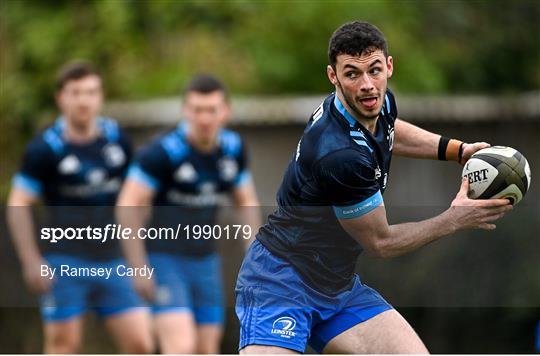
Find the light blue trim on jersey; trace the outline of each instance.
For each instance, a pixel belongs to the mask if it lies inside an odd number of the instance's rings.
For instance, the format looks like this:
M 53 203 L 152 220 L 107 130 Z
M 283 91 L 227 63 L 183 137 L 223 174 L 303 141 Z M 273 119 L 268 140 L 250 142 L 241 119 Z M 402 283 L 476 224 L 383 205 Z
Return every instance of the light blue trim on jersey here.
M 363 132 L 359 131 L 350 131 L 350 136 L 354 138 L 355 137 L 359 137 L 365 139 L 365 136 Z
M 383 198 L 381 192 L 377 191 L 375 194 L 368 198 L 363 201 L 353 205 L 339 207 L 335 206 L 333 207 L 336 217 L 340 219 L 345 219 L 356 218 L 364 215 L 370 212 L 379 206 L 383 203 Z
M 132 179 L 137 181 L 156 191 L 159 189 L 160 185 L 159 180 L 149 174 L 143 170 L 140 166 L 136 164 L 132 164 L 129 168 L 127 175 L 127 179 Z
M 13 178 L 12 183 L 13 186 L 20 188 L 34 195 L 40 195 L 43 189 L 41 182 L 27 175 L 21 173 L 17 173 Z
M 385 100 L 386 106 L 382 108 L 384 109 L 382 110 L 386 109 L 386 113 L 389 114 L 390 114 L 390 103 L 388 94 L 385 94 Z
M 353 117 L 345 108 L 339 99 L 336 92 L 334 99 L 334 104 L 336 108 L 346 119 L 351 127 L 354 127 L 357 121 L 353 118 Z
M 44 131 L 43 136 L 43 140 L 46 142 L 56 155 L 61 155 L 64 147 L 64 143 L 62 137 L 62 133 L 64 129 L 65 125 L 64 119 L 61 117 L 56 120 L 55 124 Z
M 239 134 L 235 132 L 229 130 L 223 129 L 219 135 L 219 143 L 222 148 L 224 153 L 228 155 L 236 157 L 240 155 L 241 149 L 241 139 Z
M 189 147 L 185 141 L 184 141 L 182 132 L 175 131 L 168 134 L 162 139 L 160 143 L 162 147 L 165 151 L 169 157 L 170 161 L 174 164 L 176 164 L 183 158 L 187 155 L 189 151 Z
M 64 116 L 58 117 L 53 125 L 43 132 L 43 138 L 44 140 L 57 156 L 62 155 L 65 144 L 64 140 L 62 136 L 66 126 L 66 120 Z M 105 117 L 97 117 L 97 125 L 100 130 L 100 134 L 109 142 L 116 142 L 119 140 L 120 132 L 117 122 L 115 120 Z
M 363 132 L 359 131 L 350 131 L 350 135 L 355 143 L 361 146 L 367 147 L 371 154 L 373 151 L 366 141 L 366 138 Z
M 245 170 L 238 175 L 233 183 L 234 186 L 237 187 L 242 185 L 246 183 L 250 180 L 251 180 L 251 174 L 249 171 Z
M 119 139 L 119 133 L 120 135 L 119 128 L 117 122 L 109 118 L 105 117 L 99 117 L 97 122 L 103 136 L 110 142 L 117 142 Z
M 179 122 L 177 126 L 177 130 L 183 138 L 186 136 L 189 131 L 189 125 L 187 121 L 183 120 L 184 121 Z
M 363 146 L 367 147 L 371 154 L 373 151 L 368 144 L 364 141 L 356 140 L 355 138 L 354 142 L 361 146 Z

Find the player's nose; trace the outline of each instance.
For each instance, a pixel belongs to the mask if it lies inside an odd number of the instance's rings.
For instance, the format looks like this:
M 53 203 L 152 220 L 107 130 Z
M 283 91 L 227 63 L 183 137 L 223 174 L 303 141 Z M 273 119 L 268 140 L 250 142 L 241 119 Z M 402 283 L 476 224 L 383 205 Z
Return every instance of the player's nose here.
M 373 81 L 367 73 L 364 73 L 361 78 L 360 90 L 364 92 L 369 92 L 374 90 L 375 88 Z

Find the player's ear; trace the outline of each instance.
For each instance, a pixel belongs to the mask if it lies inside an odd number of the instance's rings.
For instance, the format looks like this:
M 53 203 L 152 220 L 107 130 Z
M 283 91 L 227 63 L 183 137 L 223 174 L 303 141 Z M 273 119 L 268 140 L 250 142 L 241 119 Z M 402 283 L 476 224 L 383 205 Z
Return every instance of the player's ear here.
M 327 65 L 327 75 L 330 82 L 335 86 L 337 85 L 337 75 L 334 69 L 331 65 Z
M 387 78 L 391 78 L 393 71 L 393 58 L 392 56 L 388 56 L 387 59 Z
M 225 124 L 229 122 L 231 118 L 232 114 L 231 103 L 227 100 L 224 105 L 223 109 L 224 111 L 224 113 L 223 118 L 224 116 L 223 123 Z
M 183 118 L 187 118 L 188 114 L 188 110 L 187 97 L 186 99 L 185 95 L 180 104 L 180 108 L 182 115 Z
M 62 110 L 63 105 L 62 100 L 62 90 L 57 90 L 54 96 L 55 102 L 58 108 Z

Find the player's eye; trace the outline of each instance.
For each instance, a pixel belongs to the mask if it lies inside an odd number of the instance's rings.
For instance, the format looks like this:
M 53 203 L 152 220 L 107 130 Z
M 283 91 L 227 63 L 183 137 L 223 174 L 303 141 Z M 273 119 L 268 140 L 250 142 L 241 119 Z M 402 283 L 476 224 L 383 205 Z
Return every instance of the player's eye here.
M 372 68 L 370 71 L 371 74 L 373 75 L 377 75 L 381 73 L 381 68 L 375 67 L 376 68 Z
M 357 73 L 355 72 L 348 72 L 344 75 L 348 78 L 351 79 L 355 79 L 357 77 Z

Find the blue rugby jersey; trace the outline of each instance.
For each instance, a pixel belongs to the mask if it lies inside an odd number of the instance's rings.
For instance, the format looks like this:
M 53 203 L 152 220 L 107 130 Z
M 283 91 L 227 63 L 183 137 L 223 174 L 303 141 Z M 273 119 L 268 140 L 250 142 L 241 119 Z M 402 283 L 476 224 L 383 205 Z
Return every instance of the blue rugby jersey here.
M 173 130 L 159 137 L 137 153 L 133 165 L 129 168 L 128 177 L 147 186 L 155 192 L 153 217 L 150 226 L 157 227 L 171 227 L 175 230 L 179 224 L 183 227 L 194 226 L 215 225 L 217 209 L 224 201 L 227 193 L 246 182 L 250 176 L 248 169 L 244 145 L 239 134 L 230 130 L 222 129 L 218 137 L 218 146 L 213 152 L 205 153 L 196 150 L 186 138 L 188 127 L 186 123 L 181 123 Z M 147 241 L 147 250 L 157 252 L 169 252 L 197 256 L 208 255 L 216 250 L 214 239 L 195 239 L 192 233 L 189 237 L 181 227 L 178 241 L 158 239 Z
M 356 262 L 363 248 L 340 226 L 338 218 L 352 218 L 362 216 L 382 204 L 389 172 L 394 135 L 394 123 L 397 116 L 397 108 L 393 94 L 388 90 L 385 96 L 385 102 L 377 122 L 374 135 L 357 122 L 346 110 L 335 94 L 330 95 L 312 114 L 287 170 L 277 195 L 278 209 L 268 218 L 268 223 L 260 229 L 257 239 L 274 254 L 290 262 L 311 285 L 327 293 L 333 294 L 351 286 Z
M 13 177 L 13 185 L 41 198 L 48 209 L 50 219 L 46 224 L 51 227 L 102 227 L 109 223 L 114 223 L 112 211 L 132 154 L 130 142 L 113 119 L 101 117 L 96 120 L 100 133 L 98 138 L 86 144 L 71 143 L 64 138 L 65 119 L 60 117 L 49 127 L 34 137 L 27 146 L 19 172 Z M 62 240 L 54 244 L 43 241 L 41 245 L 45 252 L 62 252 L 91 259 L 106 259 L 118 257 L 120 253 L 118 241 L 109 241 L 103 244 L 98 240 Z

